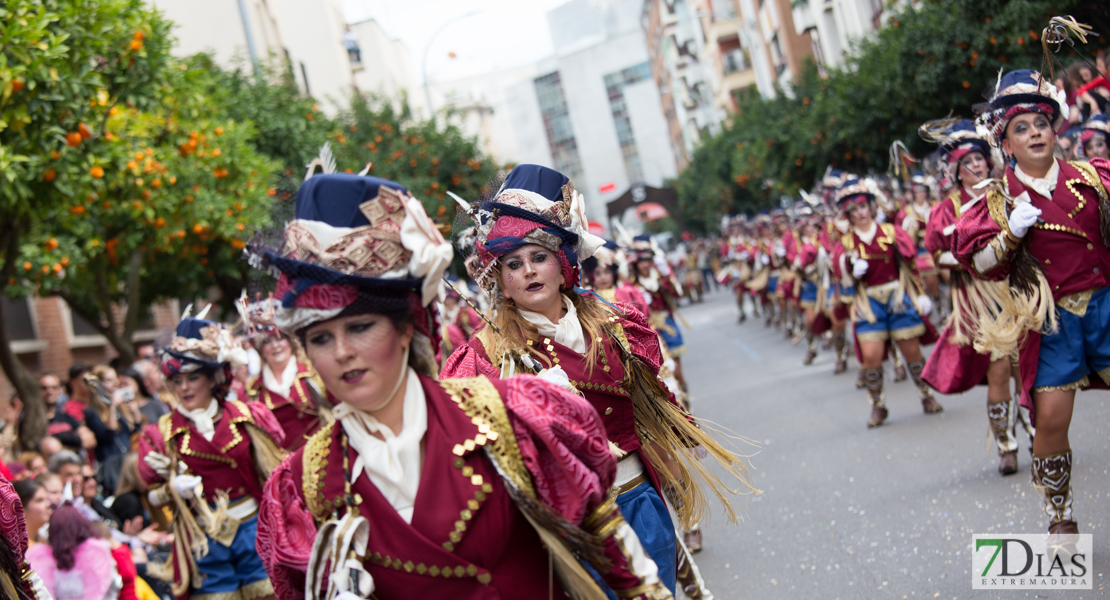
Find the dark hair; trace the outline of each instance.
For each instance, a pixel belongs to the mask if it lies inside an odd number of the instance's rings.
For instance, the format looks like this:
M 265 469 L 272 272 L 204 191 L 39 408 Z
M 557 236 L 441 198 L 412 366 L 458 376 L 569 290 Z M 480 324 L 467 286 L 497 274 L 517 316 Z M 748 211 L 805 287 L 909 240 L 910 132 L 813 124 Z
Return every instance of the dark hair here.
M 145 383 L 142 375 L 132 366 L 131 366 L 117 372 L 118 376 L 131 378 L 133 380 L 137 383 L 139 393 L 143 398 L 151 399 L 152 397 Z
M 38 490 L 44 488 L 43 484 L 33 479 L 24 479 L 13 483 L 13 486 L 23 505 L 26 506 L 30 501 Z
M 54 558 L 60 571 L 71 571 L 75 565 L 74 552 L 85 540 L 98 538 L 97 533 L 90 522 L 74 507 L 66 503 L 54 511 L 49 522 L 49 541 Z
M 52 473 L 58 474 L 61 468 L 66 465 L 72 465 L 83 466 L 84 462 L 75 452 L 63 449 L 51 456 L 48 462 L 48 470 Z
M 65 386 L 67 394 L 72 394 L 72 389 L 71 382 L 81 377 L 92 370 L 92 367 L 86 364 L 78 363 L 71 366 L 68 372 L 68 378 Z

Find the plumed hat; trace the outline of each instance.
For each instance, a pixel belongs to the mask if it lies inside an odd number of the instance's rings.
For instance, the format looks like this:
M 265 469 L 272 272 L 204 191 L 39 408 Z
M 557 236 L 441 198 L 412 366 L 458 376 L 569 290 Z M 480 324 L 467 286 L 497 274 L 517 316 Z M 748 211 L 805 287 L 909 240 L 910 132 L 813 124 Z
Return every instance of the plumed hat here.
M 496 289 L 498 284 L 490 272 L 499 258 L 529 244 L 538 245 L 558 255 L 562 269 L 564 286 L 571 289 L 579 283 L 579 261 L 590 257 L 605 241 L 588 231 L 583 195 L 574 190 L 572 182 L 564 175 L 547 167 L 526 164 L 518 166 L 511 171 L 494 197 L 471 208 L 471 215 L 477 224 L 475 244 L 479 266 L 478 283 L 488 290 Z
M 242 365 L 247 363 L 246 352 L 235 341 L 229 329 L 219 323 L 205 318 L 209 308 L 204 309 L 195 317 L 191 316 L 191 304 L 185 311 L 176 329 L 175 335 L 169 346 L 163 349 L 161 366 L 164 375 L 168 377 L 178 373 L 187 373 L 202 371 L 212 374 L 218 384 L 224 384 L 229 378 L 228 369 L 233 365 Z
M 988 131 L 991 144 L 999 148 L 1009 122 L 1018 115 L 1031 112 L 1041 113 L 1049 118 L 1054 130 L 1059 130 L 1068 116 L 1068 108 L 1065 92 L 1056 88 L 1050 81 L 1044 80 L 1039 72 L 1027 68 L 1000 74 L 987 111 L 980 115 L 979 121 Z

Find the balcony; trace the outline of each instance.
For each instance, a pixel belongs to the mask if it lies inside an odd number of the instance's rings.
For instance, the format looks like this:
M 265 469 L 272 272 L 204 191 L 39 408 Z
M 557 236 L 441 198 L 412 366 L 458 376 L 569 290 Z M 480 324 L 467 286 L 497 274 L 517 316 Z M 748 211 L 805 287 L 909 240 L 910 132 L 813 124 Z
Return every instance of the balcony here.
M 724 77 L 734 73 L 749 70 L 752 66 L 748 52 L 742 48 L 737 48 L 726 52 L 721 55 L 722 63 L 722 70 Z

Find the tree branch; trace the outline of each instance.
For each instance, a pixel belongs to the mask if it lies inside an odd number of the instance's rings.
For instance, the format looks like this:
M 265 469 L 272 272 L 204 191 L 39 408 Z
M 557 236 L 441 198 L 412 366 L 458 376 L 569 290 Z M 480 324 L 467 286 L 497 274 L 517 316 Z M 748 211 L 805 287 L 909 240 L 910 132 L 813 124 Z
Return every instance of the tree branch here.
M 17 394 L 24 404 L 24 417 L 20 427 L 20 441 L 23 450 L 32 450 L 36 448 L 40 439 L 46 434 L 46 411 L 37 383 L 12 350 L 2 303 L 0 303 L 0 365 L 15 389 Z M 25 225 L 17 220 L 9 220 L 7 226 L 0 230 L 0 245 L 4 250 L 4 257 L 0 273 L 0 280 L 7 282 L 12 277 L 19 254 L 20 231 L 25 229 Z

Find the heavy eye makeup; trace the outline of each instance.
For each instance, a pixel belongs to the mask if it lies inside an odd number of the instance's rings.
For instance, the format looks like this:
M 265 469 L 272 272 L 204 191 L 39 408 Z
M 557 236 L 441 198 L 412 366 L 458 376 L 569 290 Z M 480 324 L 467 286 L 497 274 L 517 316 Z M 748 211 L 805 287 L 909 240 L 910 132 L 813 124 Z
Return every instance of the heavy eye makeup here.
M 535 264 L 543 263 L 547 259 L 548 255 L 547 251 L 538 250 L 531 253 L 530 257 L 530 261 Z M 514 271 L 518 270 L 524 266 L 523 260 L 516 256 L 512 256 L 505 264 L 507 268 Z
M 378 324 L 378 319 L 372 319 L 353 321 L 346 324 L 344 328 L 348 335 L 360 335 L 370 330 Z M 311 345 L 315 347 L 323 347 L 330 343 L 334 340 L 334 334 L 328 329 L 322 329 L 322 330 L 311 332 L 306 336 L 306 341 Z

